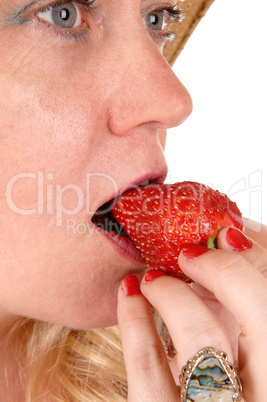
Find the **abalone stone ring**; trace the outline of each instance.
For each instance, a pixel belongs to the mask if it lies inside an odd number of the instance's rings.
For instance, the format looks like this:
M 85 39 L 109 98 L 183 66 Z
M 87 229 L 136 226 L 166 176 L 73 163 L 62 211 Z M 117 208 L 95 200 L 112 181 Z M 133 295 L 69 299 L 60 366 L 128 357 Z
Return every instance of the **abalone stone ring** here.
M 192 359 L 189 359 L 186 365 L 182 369 L 180 377 L 181 389 L 181 402 L 192 402 L 190 401 L 202 402 L 206 401 L 235 402 L 241 401 L 242 397 L 242 386 L 234 366 L 228 362 L 227 354 L 211 347 L 202 348 Z

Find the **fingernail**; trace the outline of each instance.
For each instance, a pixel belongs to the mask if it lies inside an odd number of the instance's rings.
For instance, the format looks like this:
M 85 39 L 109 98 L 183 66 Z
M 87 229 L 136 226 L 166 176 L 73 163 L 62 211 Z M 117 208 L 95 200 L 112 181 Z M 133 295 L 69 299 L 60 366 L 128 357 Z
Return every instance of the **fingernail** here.
M 137 277 L 135 275 L 131 274 L 127 276 L 122 283 L 122 288 L 127 296 L 141 295 L 139 294 L 141 294 L 139 281 Z
M 159 270 L 153 269 L 149 271 L 145 274 L 144 278 L 144 282 L 146 283 L 150 283 L 155 279 L 162 276 L 166 276 L 167 275 L 163 272 Z
M 190 245 L 192 246 L 185 247 L 183 250 L 183 254 L 187 260 L 191 261 L 207 252 L 211 250 L 211 249 L 208 248 L 203 246 L 197 245 Z
M 234 251 L 243 251 L 251 248 L 252 247 L 252 243 L 250 239 L 242 232 L 239 230 L 235 228 L 229 228 L 226 233 L 226 237 L 225 237 L 228 244 L 232 247 Z

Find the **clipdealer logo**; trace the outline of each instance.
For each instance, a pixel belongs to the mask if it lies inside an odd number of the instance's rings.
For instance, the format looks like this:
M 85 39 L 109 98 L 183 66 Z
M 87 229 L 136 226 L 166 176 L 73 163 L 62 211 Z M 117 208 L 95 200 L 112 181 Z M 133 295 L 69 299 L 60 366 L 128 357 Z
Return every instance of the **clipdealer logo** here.
M 112 186 L 115 195 L 118 191 L 118 185 L 112 177 L 104 173 L 89 173 L 85 175 L 84 188 L 74 183 L 69 183 L 64 185 L 55 183 L 53 173 L 44 173 L 42 170 L 35 173 L 31 172 L 21 172 L 11 177 L 6 186 L 5 196 L 7 205 L 10 210 L 16 214 L 23 216 L 45 215 L 55 215 L 56 226 L 60 227 L 63 223 L 64 216 L 74 216 L 78 214 L 84 209 L 85 214 L 91 214 L 95 212 L 90 210 L 90 194 L 91 182 L 97 180 L 107 181 L 107 186 Z M 21 186 L 25 189 L 30 188 L 34 188 L 34 200 L 31 208 L 26 208 L 20 204 L 16 198 L 16 186 Z M 66 206 L 64 202 L 68 196 L 75 201 L 71 208 Z M 75 228 L 75 220 L 72 218 L 68 228 Z M 84 223 L 78 223 L 79 233 L 83 232 L 81 228 Z
M 61 227 L 66 223 L 66 228 L 67 234 L 72 234 L 76 236 L 85 236 L 90 237 L 93 231 L 100 230 L 96 225 L 92 226 L 89 221 L 83 216 L 88 215 L 93 215 L 95 211 L 91 211 L 91 204 L 90 199 L 91 189 L 98 186 L 99 181 L 104 182 L 106 187 L 112 188 L 112 194 L 119 194 L 119 187 L 117 183 L 111 176 L 104 173 L 87 173 L 85 176 L 83 186 L 72 183 L 62 184 L 57 183 L 54 175 L 40 170 L 36 172 L 21 172 L 11 177 L 7 183 L 5 193 L 5 200 L 8 207 L 12 212 L 21 216 L 34 216 L 48 215 L 54 218 L 56 226 Z M 229 189 L 227 193 L 230 199 L 236 202 L 246 218 L 248 218 L 246 225 L 250 226 L 249 219 L 254 231 L 260 231 L 263 217 L 263 171 L 260 169 L 234 183 Z M 21 190 L 26 195 L 27 203 L 26 208 L 23 196 L 17 197 Z M 30 196 L 27 197 L 28 190 Z M 71 199 L 71 203 L 67 201 Z M 82 211 L 82 215 L 78 216 Z M 255 210 L 257 214 L 255 217 Z

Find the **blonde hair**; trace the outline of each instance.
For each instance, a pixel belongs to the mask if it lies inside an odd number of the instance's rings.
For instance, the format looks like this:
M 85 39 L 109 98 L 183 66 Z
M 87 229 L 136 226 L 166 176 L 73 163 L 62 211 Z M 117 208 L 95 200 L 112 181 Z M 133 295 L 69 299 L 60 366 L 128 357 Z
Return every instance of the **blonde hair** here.
M 20 374 L 20 380 L 25 386 L 26 391 L 25 402 L 33 402 L 45 399 L 46 394 L 52 400 L 64 402 L 111 401 L 125 401 L 127 397 L 127 382 L 118 327 L 89 330 L 76 330 L 53 324 L 31 319 L 20 318 L 9 332 L 8 342 L 12 349 L 23 361 L 23 368 Z

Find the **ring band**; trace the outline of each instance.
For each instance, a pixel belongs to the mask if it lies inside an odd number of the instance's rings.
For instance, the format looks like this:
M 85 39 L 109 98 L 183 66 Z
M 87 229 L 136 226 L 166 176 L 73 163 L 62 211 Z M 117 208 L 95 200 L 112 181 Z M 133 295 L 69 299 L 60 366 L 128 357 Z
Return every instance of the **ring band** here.
M 238 376 L 236 370 L 232 364 L 228 362 L 226 353 L 217 350 L 217 349 L 210 347 L 202 348 L 192 359 L 189 359 L 186 365 L 182 369 L 180 377 L 181 389 L 181 402 L 202 401 L 223 401 L 228 402 L 233 401 L 237 402 L 242 400 L 242 386 Z

